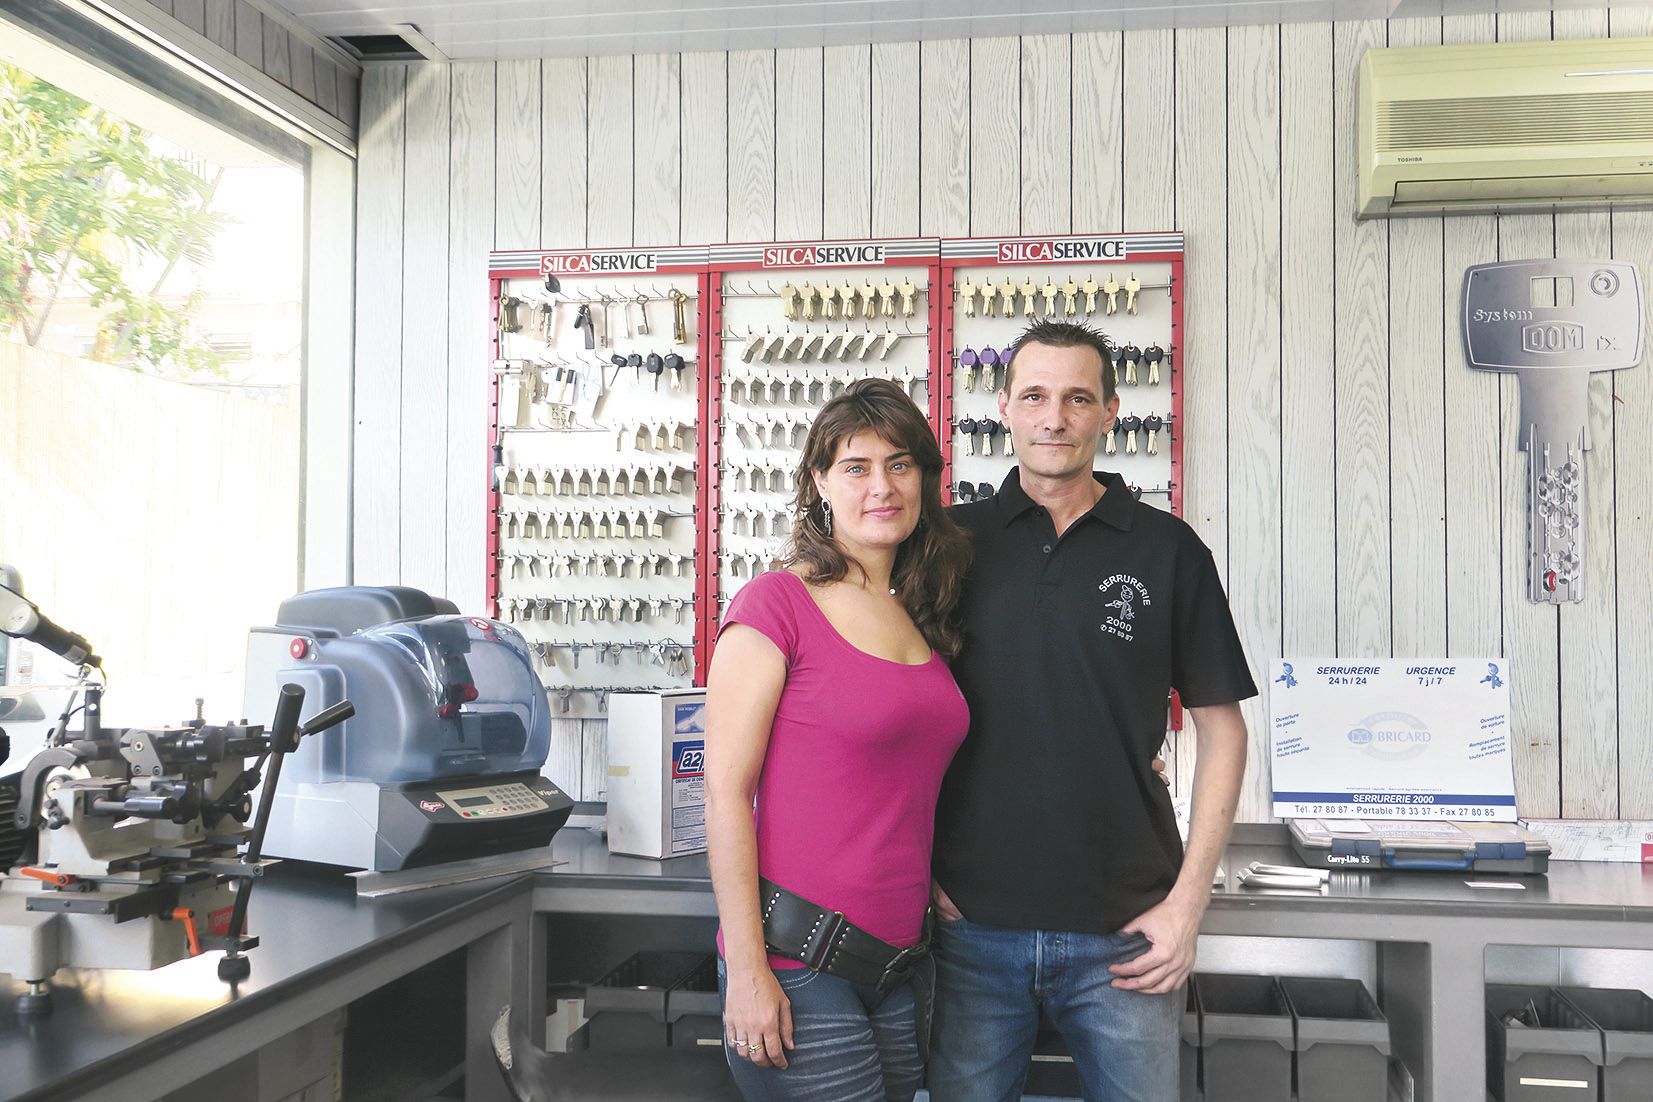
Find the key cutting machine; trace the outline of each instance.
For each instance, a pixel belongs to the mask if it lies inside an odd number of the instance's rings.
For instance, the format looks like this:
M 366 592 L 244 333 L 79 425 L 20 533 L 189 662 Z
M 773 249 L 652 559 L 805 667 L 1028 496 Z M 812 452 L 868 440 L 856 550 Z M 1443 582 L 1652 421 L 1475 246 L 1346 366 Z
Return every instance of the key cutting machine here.
M 210 949 L 226 950 L 217 970 L 226 981 L 243 978 L 251 969 L 242 953 L 258 944 L 244 925 L 252 885 L 267 866 L 259 847 L 284 758 L 304 735 L 322 731 L 354 714 L 351 703 L 340 698 L 301 727 L 302 689 L 283 685 L 270 729 L 248 723 L 208 725 L 200 717 L 173 727 L 109 728 L 101 724 L 102 662 L 85 639 L 54 624 L 14 588 L 0 583 L 0 632 L 39 644 L 80 667 L 73 695 L 44 746 L 19 773 L 0 779 L 0 865 L 10 870 L 0 877 L 0 971 L 29 984 L 16 1001 L 19 1013 L 40 1015 L 52 1009 L 48 980 L 62 967 L 151 970 Z M 263 779 L 263 792 L 255 818 L 251 793 Z M 67 730 L 74 713 L 83 715 L 79 732 Z M 0 734 L 0 764 L 10 747 Z
M 389 871 L 546 845 L 572 812 L 573 801 L 539 773 L 550 748 L 550 714 L 546 695 L 522 634 L 498 621 L 459 615 L 453 603 L 406 587 L 345 587 L 305 592 L 281 603 L 276 625 L 249 633 L 246 707 L 259 709 L 283 682 L 302 685 L 316 708 L 350 696 L 362 715 L 320 738 L 305 741 L 292 756 L 282 788 L 276 792 L 266 850 L 273 855 L 374 871 Z

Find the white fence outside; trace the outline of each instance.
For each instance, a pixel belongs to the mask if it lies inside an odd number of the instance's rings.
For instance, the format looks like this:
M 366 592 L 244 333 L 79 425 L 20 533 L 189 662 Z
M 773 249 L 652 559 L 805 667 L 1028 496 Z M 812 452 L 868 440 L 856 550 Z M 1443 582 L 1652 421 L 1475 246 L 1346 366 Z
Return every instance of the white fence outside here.
M 104 715 L 107 724 L 148 726 L 181 721 L 204 696 L 209 720 L 241 717 L 247 628 L 272 622 L 279 601 L 297 591 L 299 581 L 301 453 L 298 387 L 254 397 L 173 382 L 0 340 L 0 561 L 20 570 L 26 595 L 56 622 L 87 637 L 104 657 L 111 682 Z M 62 683 L 70 673 L 65 663 L 41 652 L 33 664 L 36 684 Z M 7 722 L 15 739 L 28 734 Z M 58 695 L 41 693 L 48 709 Z

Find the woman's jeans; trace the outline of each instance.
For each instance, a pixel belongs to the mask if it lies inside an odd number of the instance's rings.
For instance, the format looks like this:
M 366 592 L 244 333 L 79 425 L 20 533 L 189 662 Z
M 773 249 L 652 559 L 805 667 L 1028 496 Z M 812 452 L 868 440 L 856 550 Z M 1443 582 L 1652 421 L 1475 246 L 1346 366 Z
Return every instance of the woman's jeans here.
M 923 1071 L 919 1048 L 914 983 L 904 982 L 887 991 L 807 969 L 777 970 L 776 976 L 791 1005 L 794 1048 L 786 1053 L 788 1068 L 758 1067 L 730 1047 L 725 1030 L 725 1054 L 737 1085 L 747 1102 L 910 1102 L 919 1087 Z M 726 997 L 725 963 L 718 961 L 720 997 Z

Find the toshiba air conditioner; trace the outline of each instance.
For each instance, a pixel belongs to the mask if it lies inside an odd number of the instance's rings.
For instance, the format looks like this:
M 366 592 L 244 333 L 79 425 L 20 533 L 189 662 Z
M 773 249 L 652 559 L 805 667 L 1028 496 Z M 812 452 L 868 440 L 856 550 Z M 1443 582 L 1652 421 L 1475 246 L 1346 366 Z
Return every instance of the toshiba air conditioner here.
M 1362 57 L 1358 77 L 1359 217 L 1486 211 L 1532 211 L 1580 207 L 1653 206 L 1653 38 L 1371 49 Z

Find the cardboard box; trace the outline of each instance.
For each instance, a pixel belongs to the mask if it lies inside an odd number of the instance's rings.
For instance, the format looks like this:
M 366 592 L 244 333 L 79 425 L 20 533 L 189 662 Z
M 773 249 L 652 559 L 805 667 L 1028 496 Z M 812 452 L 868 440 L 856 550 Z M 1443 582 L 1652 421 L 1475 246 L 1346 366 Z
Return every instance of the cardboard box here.
M 704 784 L 705 724 L 705 689 L 698 688 L 610 694 L 608 709 L 607 829 L 610 852 L 659 859 L 702 853 L 706 850 Z

